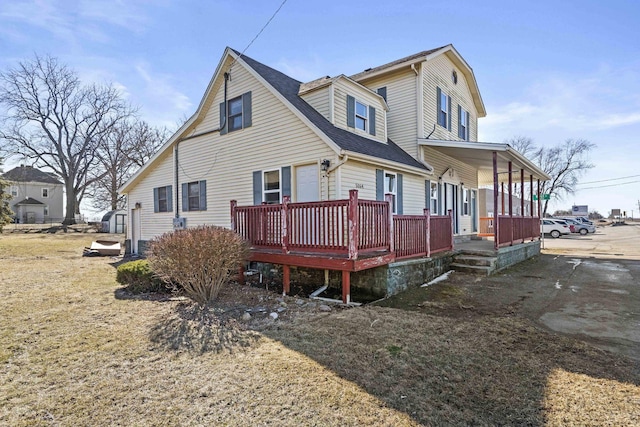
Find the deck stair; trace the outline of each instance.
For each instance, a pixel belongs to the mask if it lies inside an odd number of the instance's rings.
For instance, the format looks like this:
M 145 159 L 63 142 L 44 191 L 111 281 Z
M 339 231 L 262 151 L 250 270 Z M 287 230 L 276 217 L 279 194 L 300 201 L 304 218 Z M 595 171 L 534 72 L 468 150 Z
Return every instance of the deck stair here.
M 454 261 L 451 265 L 451 268 L 458 271 L 481 275 L 491 275 L 496 271 L 498 258 L 496 251 L 470 250 L 465 249 L 454 255 Z

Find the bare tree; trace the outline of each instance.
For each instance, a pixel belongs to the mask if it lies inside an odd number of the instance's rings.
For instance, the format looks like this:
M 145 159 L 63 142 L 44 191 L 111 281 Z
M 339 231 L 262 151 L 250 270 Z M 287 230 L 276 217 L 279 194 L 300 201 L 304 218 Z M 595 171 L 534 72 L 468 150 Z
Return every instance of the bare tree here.
M 41 57 L 36 55 L 32 60 L 22 62 L 15 68 L 0 73 L 0 103 L 7 109 L 0 130 L 0 140 L 4 140 L 10 147 L 10 151 L 34 160 L 35 165 L 48 168 L 60 176 L 64 183 L 66 194 L 66 205 L 65 224 L 75 224 L 75 213 L 79 213 L 79 205 L 89 186 L 99 177 L 91 174 L 96 164 L 98 146 L 112 128 L 132 114 L 132 109 L 111 85 L 82 85 L 76 73 L 49 56 Z
M 546 181 L 541 184 L 542 193 L 554 196 L 561 200 L 565 195 L 570 195 L 575 193 L 579 177 L 594 166 L 588 159 L 589 154 L 596 145 L 585 139 L 569 139 L 555 147 L 537 147 L 532 139 L 527 137 L 516 137 L 505 141 L 529 158 L 551 177 L 551 181 Z M 549 200 L 544 200 L 542 216 L 546 215 Z
M 97 168 L 95 172 L 96 178 L 93 182 L 90 194 L 93 206 L 98 209 L 108 209 L 112 210 L 124 208 L 126 202 L 124 196 L 118 194 L 118 190 L 142 165 L 148 161 L 167 138 L 169 132 L 165 129 L 154 128 L 144 121 L 127 120 L 122 122 L 115 126 L 105 135 L 97 149 Z
M 0 157 L 0 233 L 2 232 L 4 225 L 10 223 L 13 219 L 13 212 L 9 205 L 9 201 L 13 198 L 8 190 L 9 186 L 9 182 L 5 180 L 1 174 L 3 171 L 2 167 L 4 158 Z

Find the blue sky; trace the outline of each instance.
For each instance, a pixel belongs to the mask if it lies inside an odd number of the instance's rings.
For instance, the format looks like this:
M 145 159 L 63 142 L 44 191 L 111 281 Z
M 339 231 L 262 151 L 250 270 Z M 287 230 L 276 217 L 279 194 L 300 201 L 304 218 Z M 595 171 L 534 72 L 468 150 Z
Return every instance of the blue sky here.
M 539 145 L 555 145 L 569 138 L 585 138 L 598 145 L 590 158 L 596 167 L 583 177 L 582 191 L 552 205 L 552 209 L 583 203 L 605 215 L 613 208 L 627 210 L 639 218 L 640 177 L 606 181 L 640 174 L 640 2 L 629 0 L 592 1 L 580 0 L 522 2 L 506 1 L 345 1 L 288 0 L 267 28 L 245 53 L 304 82 L 325 75 L 352 74 L 420 51 L 452 43 L 474 69 L 488 115 L 479 121 L 479 140 L 498 142 L 517 135 L 532 137 Z M 172 127 L 195 110 L 226 46 L 243 50 L 281 4 L 282 0 L 179 1 L 175 0 L 14 0 L 0 3 L 0 69 L 4 70 L 37 53 L 55 56 L 78 71 L 84 81 L 110 82 L 117 86 L 148 122 Z

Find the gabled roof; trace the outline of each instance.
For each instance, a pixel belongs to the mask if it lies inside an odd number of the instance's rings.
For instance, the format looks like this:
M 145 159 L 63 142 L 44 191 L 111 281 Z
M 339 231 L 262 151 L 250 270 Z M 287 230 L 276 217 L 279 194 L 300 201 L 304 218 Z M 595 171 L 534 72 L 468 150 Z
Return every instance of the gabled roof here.
M 27 198 L 15 204 L 16 205 L 43 205 L 45 204 L 35 199 L 28 197 Z
M 54 175 L 29 166 L 19 166 L 3 174 L 3 178 L 9 181 L 18 182 L 35 182 L 39 183 L 62 184 Z
M 418 63 L 431 60 L 441 55 L 446 54 L 449 59 L 461 70 L 467 80 L 472 97 L 479 117 L 486 117 L 486 109 L 480 94 L 473 70 L 455 48 L 452 44 L 420 52 L 373 68 L 369 68 L 350 77 L 356 81 L 361 81 L 387 73 Z
M 294 79 L 243 54 L 238 60 L 244 62 L 254 70 L 299 111 L 343 150 L 361 154 L 403 164 L 426 171 L 430 170 L 402 149 L 389 139 L 386 144 L 371 140 L 335 126 L 320 113 L 312 107 L 298 95 L 302 82 Z M 235 54 L 240 55 L 237 51 L 233 50 Z

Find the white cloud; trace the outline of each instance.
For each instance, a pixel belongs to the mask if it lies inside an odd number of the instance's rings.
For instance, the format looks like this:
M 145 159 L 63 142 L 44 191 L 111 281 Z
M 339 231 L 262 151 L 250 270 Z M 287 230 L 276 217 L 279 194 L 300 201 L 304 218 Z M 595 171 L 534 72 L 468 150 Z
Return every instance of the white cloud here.
M 80 0 L 78 7 L 78 12 L 80 17 L 121 27 L 133 32 L 140 32 L 145 28 L 148 22 L 148 18 L 134 1 L 110 0 Z
M 637 96 L 640 73 L 627 70 L 614 72 L 608 67 L 603 67 L 595 73 L 578 78 L 571 76 L 545 78 L 533 83 L 523 91 L 521 98 L 503 105 L 488 106 L 489 115 L 481 121 L 481 140 L 501 139 L 509 135 L 534 133 L 541 131 L 556 130 L 577 135 L 595 131 L 614 130 L 623 126 L 640 125 L 640 101 Z
M 274 68 L 293 78 L 303 82 L 311 81 L 326 75 L 328 71 L 327 68 L 323 62 L 318 56 L 314 56 L 310 61 L 306 61 L 282 59 L 275 64 Z

